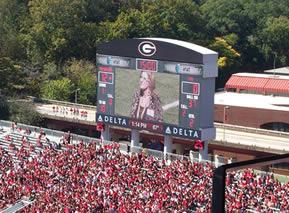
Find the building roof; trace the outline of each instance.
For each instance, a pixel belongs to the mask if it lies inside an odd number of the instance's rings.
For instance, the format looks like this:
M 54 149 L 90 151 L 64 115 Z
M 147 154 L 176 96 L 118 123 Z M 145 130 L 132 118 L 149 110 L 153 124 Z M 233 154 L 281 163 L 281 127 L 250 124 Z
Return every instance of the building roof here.
M 271 96 L 267 95 L 255 94 L 240 93 L 230 92 L 219 92 L 215 93 L 215 104 L 219 105 L 234 106 L 253 108 L 267 109 L 271 110 L 288 111 L 289 111 L 289 97 Z
M 265 94 L 289 94 L 289 76 L 276 75 L 268 74 L 243 73 L 242 73 L 236 73 L 238 74 L 233 74 L 227 82 L 225 86 L 226 90 L 231 88 L 239 90 L 242 90 L 253 91 Z
M 289 67 L 283 67 L 281 68 L 272 69 L 268 70 L 265 70 L 264 73 L 272 73 L 285 75 L 289 75 Z

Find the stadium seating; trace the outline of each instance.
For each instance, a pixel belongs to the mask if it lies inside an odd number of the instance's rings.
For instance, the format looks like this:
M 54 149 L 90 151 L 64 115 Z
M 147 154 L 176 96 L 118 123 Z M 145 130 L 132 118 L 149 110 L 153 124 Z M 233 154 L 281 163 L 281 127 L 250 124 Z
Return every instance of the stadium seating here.
M 38 133 L 33 132 L 28 134 L 24 131 L 13 130 L 1 136 L 0 162 L 0 210 L 14 204 L 25 197 L 35 201 L 22 208 L 19 212 L 130 212 L 210 212 L 211 207 L 212 177 L 214 167 L 212 163 L 192 162 L 185 160 L 176 160 L 168 164 L 163 160 L 147 155 L 143 152 L 134 154 L 127 154 L 120 152 L 119 143 L 99 144 L 95 140 L 88 143 L 81 141 L 75 141 L 76 145 L 64 143 L 61 149 L 52 145 Z M 285 211 L 289 209 L 289 183 L 283 185 L 268 174 L 257 174 L 250 170 L 229 173 L 227 180 L 226 207 L 228 212 L 243 212 L 245 209 L 258 212 L 273 212 L 277 210 Z M 28 137 L 29 143 L 23 143 L 23 136 Z M 11 140 L 16 148 L 10 149 Z M 39 138 L 43 146 L 36 144 Z M 29 149 L 29 144 L 34 146 L 34 149 Z

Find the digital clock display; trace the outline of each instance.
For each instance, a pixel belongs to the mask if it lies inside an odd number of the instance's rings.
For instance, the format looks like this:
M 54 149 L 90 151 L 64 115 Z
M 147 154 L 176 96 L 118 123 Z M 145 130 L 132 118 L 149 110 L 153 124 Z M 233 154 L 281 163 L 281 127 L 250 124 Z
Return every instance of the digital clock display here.
M 136 70 L 147 71 L 157 72 L 158 70 L 158 62 L 155 60 L 138 59 L 136 59 Z

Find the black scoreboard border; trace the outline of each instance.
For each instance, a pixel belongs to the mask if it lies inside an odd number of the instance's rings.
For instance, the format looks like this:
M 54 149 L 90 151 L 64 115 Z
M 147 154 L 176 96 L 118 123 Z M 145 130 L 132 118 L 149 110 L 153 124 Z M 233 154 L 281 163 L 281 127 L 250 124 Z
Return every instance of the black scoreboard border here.
M 133 129 L 144 130 L 170 136 L 186 138 L 194 140 L 200 140 L 202 135 L 202 131 L 200 130 L 184 128 L 179 126 L 163 123 L 137 119 L 121 116 L 111 115 L 99 113 L 96 113 L 96 122 L 100 122 L 102 123 L 125 128 Z M 132 123 L 135 122 L 135 124 Z

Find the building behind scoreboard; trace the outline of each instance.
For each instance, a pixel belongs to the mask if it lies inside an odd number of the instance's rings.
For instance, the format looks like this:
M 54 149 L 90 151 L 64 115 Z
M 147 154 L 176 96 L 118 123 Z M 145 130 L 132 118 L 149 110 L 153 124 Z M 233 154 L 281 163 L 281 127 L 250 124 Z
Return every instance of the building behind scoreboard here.
M 268 72 L 265 74 L 241 73 L 233 74 L 227 82 L 225 86 L 225 90 L 221 92 L 217 92 L 215 95 L 215 111 L 214 118 L 215 122 L 258 128 L 274 130 L 278 131 L 289 132 L 289 76 L 275 72 L 272 73 Z

